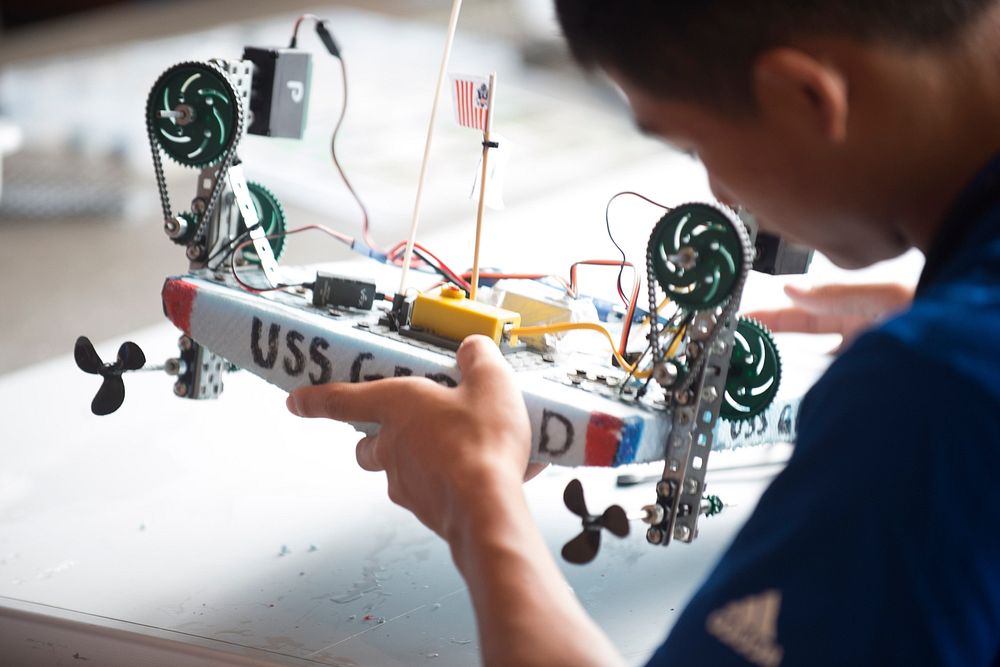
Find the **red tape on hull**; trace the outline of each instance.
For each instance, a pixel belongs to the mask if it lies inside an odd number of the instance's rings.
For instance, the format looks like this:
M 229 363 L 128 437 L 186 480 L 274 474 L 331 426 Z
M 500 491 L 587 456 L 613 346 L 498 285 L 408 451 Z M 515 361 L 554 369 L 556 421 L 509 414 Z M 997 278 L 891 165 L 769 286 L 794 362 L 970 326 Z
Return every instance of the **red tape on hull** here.
M 192 284 L 180 279 L 169 279 L 165 282 L 162 292 L 163 309 L 166 317 L 187 335 L 191 335 L 191 315 L 198 288 Z
M 623 421 L 613 416 L 600 413 L 593 413 L 587 426 L 585 457 L 585 465 L 590 466 L 610 467 L 614 464 L 622 431 Z

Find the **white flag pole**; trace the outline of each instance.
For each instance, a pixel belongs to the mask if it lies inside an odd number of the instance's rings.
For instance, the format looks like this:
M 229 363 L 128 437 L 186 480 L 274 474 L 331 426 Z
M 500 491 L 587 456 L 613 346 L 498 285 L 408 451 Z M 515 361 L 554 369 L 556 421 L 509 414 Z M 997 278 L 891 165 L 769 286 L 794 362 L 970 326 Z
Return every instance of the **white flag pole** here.
M 419 222 L 423 192 L 439 102 L 439 98 L 447 70 L 460 12 L 463 0 L 453 0 L 446 42 L 436 86 L 431 115 L 428 128 L 410 230 L 404 255 L 400 284 L 397 295 L 405 295 L 408 272 L 412 259 L 412 255 Z
M 476 300 L 479 278 L 479 265 L 481 238 L 485 207 L 485 200 L 488 172 L 488 162 L 491 146 L 492 124 L 494 108 L 496 81 L 496 73 L 490 73 L 488 91 L 488 104 L 483 137 L 482 168 L 476 226 L 475 242 L 472 273 L 470 287 L 470 300 Z

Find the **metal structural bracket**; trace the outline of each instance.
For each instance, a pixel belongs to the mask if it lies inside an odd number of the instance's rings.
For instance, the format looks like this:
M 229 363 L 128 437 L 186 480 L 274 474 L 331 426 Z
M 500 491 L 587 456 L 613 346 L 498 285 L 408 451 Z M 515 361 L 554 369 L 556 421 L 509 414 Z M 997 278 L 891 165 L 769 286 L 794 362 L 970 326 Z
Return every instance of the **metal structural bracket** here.
M 709 342 L 701 372 L 691 388 L 695 399 L 690 406 L 675 405 L 672 416 L 672 427 L 669 437 L 663 476 L 657 487 L 658 502 L 665 510 L 664 527 L 656 528 L 659 543 L 665 546 L 673 539 L 690 544 L 697 536 L 697 525 L 701 512 L 701 503 L 705 488 L 705 480 L 724 394 L 735 330 L 738 319 L 734 313 L 729 315 L 721 322 L 718 334 Z M 739 302 L 742 290 L 732 297 Z
M 243 219 L 260 262 L 260 266 L 270 287 L 276 287 L 279 283 L 279 267 L 266 232 L 261 224 L 247 184 L 242 165 L 237 164 L 229 168 L 228 175 L 229 185 Z
M 181 336 L 179 343 L 180 354 L 177 366 L 180 371 L 174 387 L 174 394 L 182 398 L 200 400 L 217 398 L 223 392 L 223 375 L 229 363 L 222 357 L 212 352 L 187 336 Z

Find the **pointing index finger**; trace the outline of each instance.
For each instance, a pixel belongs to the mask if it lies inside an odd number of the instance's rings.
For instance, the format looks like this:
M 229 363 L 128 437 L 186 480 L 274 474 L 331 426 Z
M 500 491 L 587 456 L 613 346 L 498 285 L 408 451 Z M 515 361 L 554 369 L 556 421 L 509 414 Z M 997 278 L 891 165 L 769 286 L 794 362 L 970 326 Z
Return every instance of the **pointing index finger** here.
M 298 416 L 310 418 L 329 418 L 337 421 L 381 423 L 383 417 L 382 406 L 390 404 L 386 395 L 391 390 L 385 381 L 359 384 L 335 383 L 304 387 L 291 393 L 286 402 L 289 411 Z

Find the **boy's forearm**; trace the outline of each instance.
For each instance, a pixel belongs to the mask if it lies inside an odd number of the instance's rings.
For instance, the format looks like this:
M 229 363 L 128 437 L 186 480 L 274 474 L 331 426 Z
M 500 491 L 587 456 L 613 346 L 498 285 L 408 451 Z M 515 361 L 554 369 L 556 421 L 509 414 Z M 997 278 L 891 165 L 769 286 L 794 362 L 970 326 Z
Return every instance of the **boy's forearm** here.
M 495 481 L 455 518 L 449 538 L 453 556 L 469 587 L 477 615 L 483 658 L 486 665 L 609 666 L 622 664 L 620 657 L 603 633 L 583 610 L 552 558 L 528 509 L 518 480 Z

